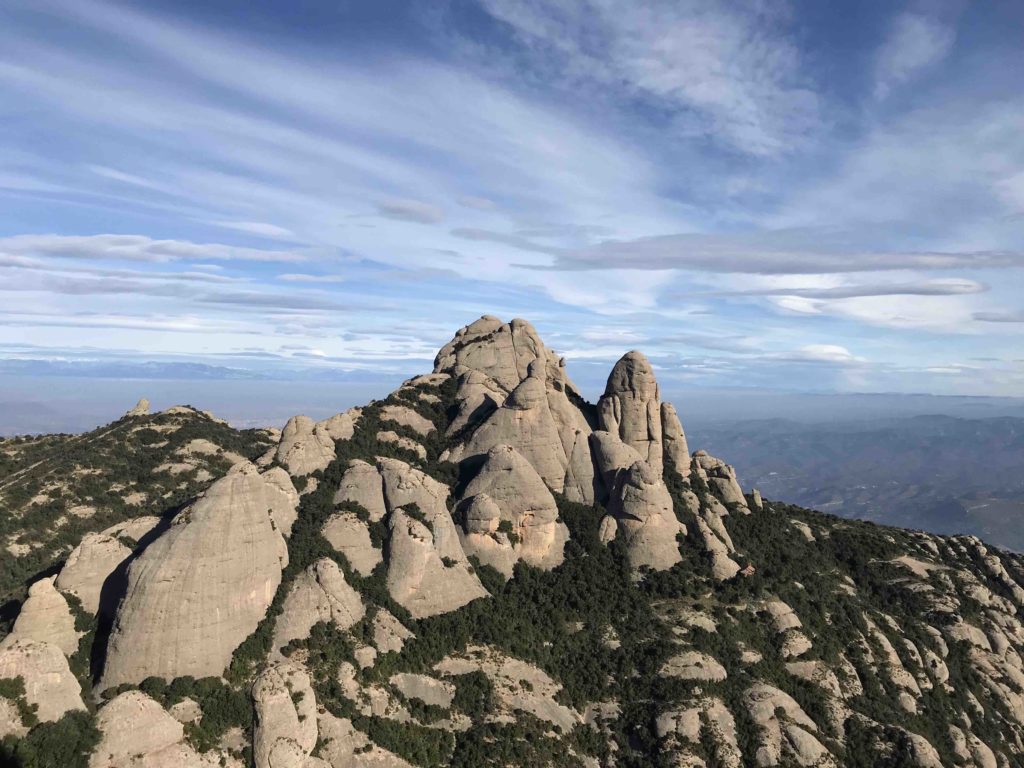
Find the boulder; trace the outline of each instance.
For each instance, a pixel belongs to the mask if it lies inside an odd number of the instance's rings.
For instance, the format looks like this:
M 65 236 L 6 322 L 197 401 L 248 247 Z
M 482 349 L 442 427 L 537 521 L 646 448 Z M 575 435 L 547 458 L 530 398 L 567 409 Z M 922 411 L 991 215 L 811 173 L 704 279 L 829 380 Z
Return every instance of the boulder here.
M 21 678 L 24 684 L 26 704 L 35 707 L 35 716 L 42 722 L 55 722 L 69 711 L 86 709 L 81 696 L 81 688 L 60 648 L 48 642 L 35 640 L 16 640 L 0 650 L 0 679 Z
M 222 675 L 236 647 L 253 632 L 275 596 L 288 556 L 283 534 L 274 522 L 293 501 L 275 485 L 267 481 L 251 463 L 238 464 L 175 518 L 171 526 L 138 557 L 129 568 L 127 593 L 120 606 L 109 641 L 100 689 L 127 683 L 138 683 L 152 675 L 169 680 L 189 674 L 197 678 Z
M 483 562 L 491 564 L 510 577 L 511 571 L 507 557 L 491 562 L 492 543 L 506 544 L 510 542 L 516 558 L 536 567 L 550 569 L 562 563 L 564 546 L 568 538 L 568 528 L 558 520 L 558 511 L 554 498 L 532 465 L 510 445 L 498 445 L 491 449 L 477 474 L 466 486 L 462 504 L 465 508 L 463 544 L 467 553 L 479 556 Z
M 621 476 L 608 505 L 608 514 L 615 519 L 617 531 L 616 537 L 624 539 L 629 555 L 630 564 L 635 568 L 647 567 L 656 570 L 666 570 L 682 560 L 679 550 L 678 534 L 686 532 L 686 528 L 679 522 L 672 508 L 672 499 L 659 473 L 645 461 L 637 461 Z
M 598 415 L 601 429 L 616 435 L 625 443 L 631 447 L 660 475 L 663 467 L 662 418 L 659 388 L 652 368 L 646 357 L 641 352 L 631 351 L 622 357 L 613 368 L 607 382 L 605 392 L 598 402 Z
M 308 639 L 312 627 L 319 622 L 331 622 L 340 629 L 347 629 L 363 618 L 366 609 L 359 595 L 346 581 L 341 569 L 333 560 L 322 558 L 307 568 L 292 584 L 275 624 L 272 647 L 279 649 L 294 639 Z
M 292 476 L 305 476 L 315 471 L 325 469 L 335 457 L 335 445 L 328 428 L 321 423 L 314 423 L 308 416 L 298 415 L 289 419 L 282 433 L 276 454 L 277 461 L 286 468 Z
M 256 718 L 253 735 L 253 753 L 256 768 L 303 768 L 318 739 L 317 705 L 308 674 L 299 666 L 290 662 L 282 661 L 266 669 L 256 680 L 252 689 Z
M 75 628 L 75 620 L 67 601 L 57 590 L 54 585 L 56 576 L 38 580 L 30 587 L 27 599 L 22 606 L 11 633 L 0 642 L 0 650 L 20 641 L 38 641 L 48 643 L 59 648 L 68 658 L 77 651 L 81 634 Z
M 353 408 L 345 412 L 337 414 L 317 423 L 332 440 L 347 440 L 353 437 L 356 425 L 361 415 L 361 409 L 357 408 Z

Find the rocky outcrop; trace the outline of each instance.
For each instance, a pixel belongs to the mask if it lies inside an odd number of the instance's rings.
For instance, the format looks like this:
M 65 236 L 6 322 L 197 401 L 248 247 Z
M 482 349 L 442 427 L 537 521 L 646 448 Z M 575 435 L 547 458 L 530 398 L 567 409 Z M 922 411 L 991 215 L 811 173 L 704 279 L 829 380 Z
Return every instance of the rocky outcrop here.
M 687 702 L 684 707 L 667 711 L 658 717 L 655 724 L 655 733 L 661 739 L 666 739 L 666 746 L 676 760 L 671 765 L 684 766 L 705 766 L 704 761 L 695 753 L 695 749 L 708 744 L 713 745 L 714 764 L 726 768 L 741 768 L 743 761 L 737 738 L 735 720 L 732 713 L 721 699 L 710 697 L 703 697 Z
M 761 730 L 761 743 L 756 752 L 756 759 L 759 766 L 791 765 L 808 766 L 834 766 L 838 765 L 827 749 L 817 738 L 818 727 L 795 700 L 782 691 L 765 683 L 756 683 L 747 690 L 744 696 L 745 704 L 753 721 Z
M 0 644 L 0 650 L 20 641 L 39 641 L 54 645 L 70 658 L 78 649 L 80 634 L 75 628 L 75 620 L 67 601 L 54 587 L 55 576 L 39 580 L 32 585 L 11 632 Z
M 633 351 L 623 356 L 615 365 L 608 379 L 605 392 L 597 404 L 601 429 L 616 435 L 627 445 L 631 447 L 660 475 L 663 468 L 662 419 L 659 387 L 648 359 L 641 352 Z
M 357 504 L 368 512 L 370 522 L 381 521 L 387 513 L 383 489 L 383 481 L 380 473 L 376 467 L 366 462 L 358 460 L 352 460 L 343 476 L 338 490 L 334 498 L 334 504 L 339 505 L 348 502 Z
M 320 714 L 318 725 L 322 745 L 319 753 L 322 759 L 328 763 L 331 768 L 412 768 L 411 764 L 391 752 L 385 750 L 371 742 L 362 731 L 356 730 L 349 719 L 337 717 L 327 712 Z
M 614 535 L 611 530 L 611 523 L 601 524 L 606 538 L 620 538 L 625 542 L 632 567 L 637 569 L 645 567 L 663 571 L 681 561 L 677 536 L 687 531 L 676 517 L 668 490 L 660 475 L 646 461 L 637 461 L 626 472 L 621 473 L 609 503 L 607 520 L 614 520 Z
M 359 408 L 354 408 L 345 412 L 337 414 L 322 421 L 318 422 L 318 426 L 333 440 L 347 440 L 353 437 L 356 426 L 363 410 Z
M 388 522 L 389 536 L 387 551 L 387 586 L 392 597 L 417 619 L 454 610 L 471 601 L 488 594 L 474 574 L 460 543 L 456 526 L 447 508 L 448 488 L 420 471 L 394 459 L 380 458 L 378 462 L 378 470 L 383 481 L 385 503 L 390 514 Z
M 694 455 L 699 472 L 709 485 L 718 495 L 725 504 L 734 504 L 746 509 L 747 503 L 741 488 L 738 483 L 734 468 L 723 461 L 711 456 L 704 451 L 697 451 Z
M 378 432 L 376 436 L 377 440 L 383 443 L 390 443 L 397 447 L 416 455 L 421 461 L 425 461 L 427 457 L 427 449 L 421 444 L 416 442 L 409 438 L 402 436 L 391 430 L 383 430 Z
M 141 398 L 136 405 L 125 413 L 125 418 L 130 418 L 149 415 L 150 409 L 150 401 L 145 398 Z
M 421 436 L 426 436 L 435 429 L 434 424 L 429 420 L 408 406 L 396 405 L 387 405 L 380 410 L 380 419 L 385 422 L 392 422 L 411 429 Z
M 140 691 L 127 691 L 114 698 L 100 710 L 96 722 L 101 738 L 89 761 L 89 768 L 214 768 L 218 766 L 240 766 L 239 762 L 217 749 L 201 754 L 185 741 L 183 725 L 151 698 Z
M 292 476 L 305 476 L 315 471 L 325 469 L 335 457 L 334 439 L 331 435 L 330 430 L 323 422 L 315 423 L 308 416 L 298 415 L 289 419 L 283 431 L 276 452 L 276 460 L 286 468 Z
M 457 446 L 449 456 L 454 461 L 483 454 L 498 444 L 512 444 L 536 469 L 551 490 L 560 492 L 567 487 L 571 499 L 592 504 L 594 491 L 585 441 L 581 441 L 593 428 L 581 409 L 579 391 L 567 376 L 564 361 L 545 347 L 533 327 L 527 321 L 516 319 L 507 324 L 491 316 L 486 316 L 457 332 L 454 339 L 440 351 L 435 361 L 435 369 L 460 377 L 456 398 L 460 410 L 447 432 L 450 437 L 479 425 L 468 444 Z
M 82 700 L 80 686 L 60 648 L 47 642 L 35 640 L 16 640 L 0 650 L 0 679 L 22 678 L 25 690 L 25 701 L 31 707 L 35 707 L 35 716 L 42 722 L 55 722 L 69 711 L 86 709 Z
M 552 491 L 562 492 L 569 462 L 550 410 L 543 380 L 534 364 L 534 375 L 523 380 L 496 411 L 477 429 L 467 443 L 457 447 L 449 453 L 449 460 L 458 461 L 470 457 L 483 455 L 498 445 L 512 445 L 533 467 Z
M 377 610 L 371 623 L 373 645 L 380 654 L 392 652 L 400 652 L 404 646 L 405 641 L 416 636 L 402 624 L 388 611 L 382 608 Z
M 131 550 L 114 537 L 100 533 L 88 533 L 68 557 L 57 579 L 57 586 L 62 590 L 78 597 L 84 609 L 94 614 L 97 612 L 103 583 L 116 568 L 131 555 Z
M 660 672 L 661 676 L 690 680 L 710 681 L 715 682 L 725 680 L 727 676 L 725 668 L 714 658 L 701 652 L 691 650 L 680 653 L 666 661 Z
M 284 537 L 274 522 L 293 501 L 275 485 L 265 480 L 251 463 L 238 464 L 174 519 L 173 524 L 134 561 L 129 569 L 127 590 L 110 637 L 101 688 L 140 682 L 151 675 L 170 680 L 187 674 L 197 678 L 220 675 L 229 664 L 233 650 L 255 629 L 272 601 L 288 558 Z
M 340 629 L 347 629 L 364 617 L 366 609 L 359 595 L 347 582 L 339 566 L 332 560 L 324 558 L 317 561 L 296 578 L 289 591 L 275 625 L 272 648 L 279 649 L 294 639 L 305 639 L 309 637 L 311 628 L 319 622 L 330 622 Z
M 253 754 L 256 768 L 303 768 L 309 765 L 307 759 L 317 743 L 318 733 L 316 700 L 307 673 L 299 666 L 290 662 L 280 662 L 265 670 L 254 683 L 252 693 L 256 717 L 253 739 Z
M 558 510 L 552 495 L 531 464 L 509 445 L 500 445 L 491 449 L 478 473 L 466 487 L 460 507 L 462 515 L 462 540 L 465 551 L 510 577 L 515 561 L 521 559 L 533 566 L 549 569 L 561 564 L 569 530 L 558 519 Z
M 663 402 L 660 407 L 663 447 L 663 456 L 665 467 L 673 470 L 686 479 L 689 475 L 691 470 L 691 459 L 686 436 L 675 408 L 671 403 Z
M 356 512 L 342 511 L 332 515 L 325 524 L 322 530 L 322 534 L 335 550 L 344 556 L 350 567 L 362 576 L 369 576 L 377 565 L 383 561 L 383 551 L 373 544 L 368 523 L 360 519 Z

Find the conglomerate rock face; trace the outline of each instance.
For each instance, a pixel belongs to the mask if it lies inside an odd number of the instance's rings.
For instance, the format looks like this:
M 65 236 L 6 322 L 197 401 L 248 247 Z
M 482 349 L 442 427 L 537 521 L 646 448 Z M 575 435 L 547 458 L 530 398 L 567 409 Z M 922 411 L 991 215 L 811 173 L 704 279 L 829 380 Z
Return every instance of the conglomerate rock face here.
M 130 565 L 127 588 L 111 633 L 101 687 L 140 682 L 151 675 L 170 680 L 187 674 L 198 678 L 224 672 L 236 647 L 256 628 L 274 597 L 289 556 L 283 533 L 274 520 L 289 516 L 294 501 L 275 484 L 267 481 L 252 464 L 238 464 L 223 478 L 215 483 Z

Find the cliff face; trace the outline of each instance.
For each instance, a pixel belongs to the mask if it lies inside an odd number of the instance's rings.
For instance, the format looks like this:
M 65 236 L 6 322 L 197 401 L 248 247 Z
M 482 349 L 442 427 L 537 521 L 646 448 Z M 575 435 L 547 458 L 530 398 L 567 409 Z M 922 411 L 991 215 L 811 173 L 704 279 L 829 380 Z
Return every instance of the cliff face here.
M 74 544 L 56 575 L 34 581 L 0 653 L 0 731 L 38 751 L 74 740 L 92 765 L 242 765 L 311 767 L 540 765 L 635 766 L 1024 765 L 1024 559 L 967 537 L 949 538 L 843 520 L 743 493 L 728 462 L 689 448 L 678 409 L 662 400 L 653 365 L 637 351 L 616 362 L 598 404 L 585 403 L 560 360 L 526 321 L 484 317 L 459 331 L 437 356 L 433 372 L 409 380 L 385 399 L 319 422 L 296 416 L 254 465 L 242 459 L 167 522 L 144 517 L 90 533 Z

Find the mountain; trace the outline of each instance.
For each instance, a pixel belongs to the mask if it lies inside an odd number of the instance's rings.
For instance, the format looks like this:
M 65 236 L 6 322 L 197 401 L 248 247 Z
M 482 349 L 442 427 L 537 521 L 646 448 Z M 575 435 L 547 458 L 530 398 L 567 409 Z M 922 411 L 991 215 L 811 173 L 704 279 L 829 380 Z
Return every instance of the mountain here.
M 276 435 L 231 432 L 193 439 L 189 430 L 215 430 L 218 422 L 196 411 L 149 415 L 140 407 L 96 434 L 6 444 L 5 483 L 21 489 L 3 515 L 10 546 L 45 546 L 50 567 L 7 568 L 20 603 L 0 648 L 0 756 L 20 766 L 231 766 L 337 768 L 429 766 L 1024 766 L 1023 558 L 969 536 L 945 536 L 848 520 L 744 492 L 731 465 L 702 450 L 692 452 L 675 407 L 664 401 L 646 357 L 629 351 L 613 368 L 600 401 L 588 404 L 529 322 L 485 317 L 464 328 L 439 352 L 432 372 L 409 379 L 387 397 L 318 422 L 297 415 Z M 205 479 L 173 488 L 166 472 L 126 474 L 119 450 L 162 464 L 195 460 L 195 439 L 208 440 L 224 449 Z M 95 508 L 73 541 L 63 537 L 69 508 L 34 517 L 27 495 L 58 487 L 74 501 Z M 106 499 L 146 493 L 138 508 Z M 30 488 L 20 478 L 42 472 Z
M 779 419 L 736 423 L 713 422 L 701 425 L 699 435 L 709 451 L 726 450 L 741 470 L 741 479 L 759 487 L 767 495 L 843 516 L 926 530 L 934 533 L 975 535 L 1000 546 L 1024 552 L 1024 474 L 1021 470 L 1021 458 L 1024 454 L 1024 419 L 1009 417 L 979 419 L 921 415 L 909 418 L 808 424 Z

